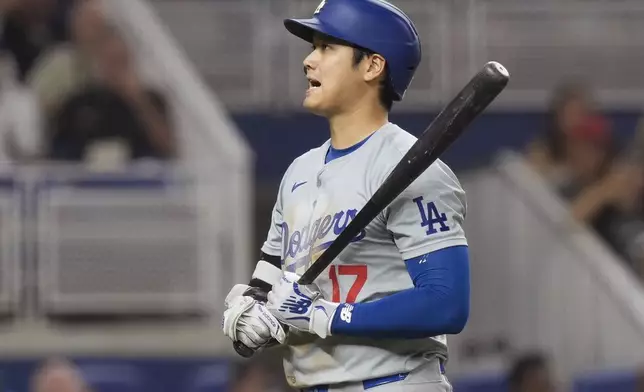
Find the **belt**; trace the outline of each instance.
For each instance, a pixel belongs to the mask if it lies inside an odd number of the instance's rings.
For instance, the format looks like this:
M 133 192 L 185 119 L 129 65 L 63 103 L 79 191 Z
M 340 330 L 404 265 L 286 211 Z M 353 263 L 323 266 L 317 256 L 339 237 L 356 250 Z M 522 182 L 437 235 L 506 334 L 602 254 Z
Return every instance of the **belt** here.
M 362 381 L 363 387 L 365 391 L 378 386 L 396 382 L 402 381 L 411 373 L 406 372 L 377 378 L 375 378 Z M 318 385 L 318 386 L 302 389 L 301 388 L 301 392 L 328 392 L 330 388 L 330 385 Z M 445 369 L 442 361 L 439 362 L 440 370 L 441 374 L 445 374 Z

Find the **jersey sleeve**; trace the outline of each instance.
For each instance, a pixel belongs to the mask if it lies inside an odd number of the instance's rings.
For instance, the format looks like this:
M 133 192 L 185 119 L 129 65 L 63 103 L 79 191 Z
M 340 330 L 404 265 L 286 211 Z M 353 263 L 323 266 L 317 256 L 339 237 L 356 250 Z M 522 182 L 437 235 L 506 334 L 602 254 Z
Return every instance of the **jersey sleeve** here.
M 466 213 L 466 204 L 465 193 L 453 172 L 441 161 L 436 161 L 404 191 L 396 198 L 384 212 L 387 228 L 405 260 L 452 246 L 467 245 L 463 226 Z
M 285 173 L 280 183 L 277 196 L 276 201 L 272 210 L 270 226 L 268 232 L 267 237 L 261 249 L 262 252 L 268 255 L 282 258 L 282 236 L 283 214 L 283 186 L 292 166 L 292 164 Z
M 266 240 L 265 241 L 261 249 L 262 252 L 268 255 L 273 256 L 281 257 L 282 231 L 282 222 L 281 204 L 279 200 L 279 196 L 273 208 L 271 216 L 271 221 Z
M 270 226 L 268 232 L 267 237 L 261 249 L 262 252 L 268 255 L 273 256 L 282 257 L 282 228 L 283 220 L 282 215 L 281 186 L 275 203 L 272 210 Z

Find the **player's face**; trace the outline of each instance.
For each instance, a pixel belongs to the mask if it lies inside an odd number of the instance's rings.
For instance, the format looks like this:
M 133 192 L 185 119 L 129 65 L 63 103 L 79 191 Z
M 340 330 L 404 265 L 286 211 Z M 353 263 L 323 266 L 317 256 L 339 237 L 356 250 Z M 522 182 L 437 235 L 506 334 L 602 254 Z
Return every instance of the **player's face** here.
M 308 80 L 308 86 L 303 104 L 305 108 L 316 114 L 328 117 L 347 110 L 364 96 L 367 88 L 361 68 L 354 66 L 354 51 L 351 47 L 326 39 L 315 37 L 311 52 L 304 61 L 304 71 Z

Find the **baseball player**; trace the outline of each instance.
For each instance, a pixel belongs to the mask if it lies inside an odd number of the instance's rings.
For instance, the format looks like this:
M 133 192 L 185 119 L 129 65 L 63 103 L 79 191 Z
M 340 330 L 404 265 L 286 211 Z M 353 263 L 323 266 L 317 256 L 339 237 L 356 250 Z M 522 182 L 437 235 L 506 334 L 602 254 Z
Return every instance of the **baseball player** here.
M 325 0 L 319 5 L 311 19 L 285 19 L 286 30 L 312 44 L 311 53 L 304 59 L 304 72 L 309 82 L 303 105 L 310 111 L 329 120 L 330 140 L 295 159 L 283 176 L 272 215 L 272 223 L 250 285 L 236 285 L 227 296 L 223 325 L 225 335 L 257 351 L 276 343 L 288 346 L 284 367 L 289 385 L 302 391 L 379 391 L 428 392 L 451 391 L 444 368 L 448 355 L 446 335 L 461 332 L 469 316 L 469 264 L 467 243 L 463 228 L 466 209 L 465 194 L 453 172 L 440 159 L 433 164 L 356 237 L 312 285 L 298 285 L 297 280 L 322 251 L 328 247 L 374 193 L 417 138 L 387 120 L 393 101 L 401 101 L 421 60 L 421 45 L 413 22 L 399 9 L 382 0 Z M 244 295 L 249 286 L 264 288 L 267 302 Z

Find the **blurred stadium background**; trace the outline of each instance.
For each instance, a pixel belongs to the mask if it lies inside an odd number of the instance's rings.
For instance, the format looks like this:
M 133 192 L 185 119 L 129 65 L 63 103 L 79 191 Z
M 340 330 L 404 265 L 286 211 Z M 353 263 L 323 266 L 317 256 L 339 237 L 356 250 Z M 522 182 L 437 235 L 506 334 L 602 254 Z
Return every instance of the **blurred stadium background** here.
M 286 34 L 281 19 L 312 14 L 318 0 L 0 0 L 0 379 L 0 391 L 75 392 L 274 392 L 286 390 L 278 350 L 241 362 L 219 330 L 224 296 L 233 283 L 247 281 L 264 237 L 279 180 L 290 160 L 328 138 L 324 121 L 300 110 L 305 83 L 300 66 L 308 45 Z M 512 72 L 511 86 L 443 157 L 458 173 L 468 193 L 467 227 L 472 257 L 472 314 L 464 334 L 449 338 L 451 356 L 447 372 L 457 392 L 537 391 L 614 392 L 644 391 L 644 127 L 640 120 L 644 103 L 644 2 L 639 0 L 393 0 L 415 19 L 424 44 L 424 61 L 404 102 L 395 108 L 390 119 L 417 135 L 445 103 L 488 60 L 500 61 Z

